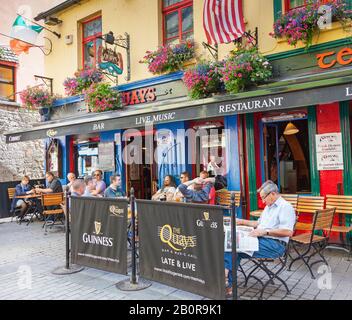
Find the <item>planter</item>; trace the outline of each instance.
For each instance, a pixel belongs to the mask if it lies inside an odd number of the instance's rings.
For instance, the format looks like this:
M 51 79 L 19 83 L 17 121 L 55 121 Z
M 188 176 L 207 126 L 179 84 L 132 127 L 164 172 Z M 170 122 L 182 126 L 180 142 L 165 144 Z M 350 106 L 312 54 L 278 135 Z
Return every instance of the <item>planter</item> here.
M 39 109 L 39 113 L 41 117 L 41 122 L 45 122 L 50 120 L 50 112 L 51 108 L 49 107 L 43 107 Z

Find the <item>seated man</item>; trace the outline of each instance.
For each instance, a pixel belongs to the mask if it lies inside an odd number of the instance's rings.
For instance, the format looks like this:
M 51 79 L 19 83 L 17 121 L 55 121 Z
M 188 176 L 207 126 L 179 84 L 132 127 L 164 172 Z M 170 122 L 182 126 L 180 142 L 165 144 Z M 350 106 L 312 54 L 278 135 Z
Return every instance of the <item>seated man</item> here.
M 11 206 L 11 211 L 9 212 L 14 213 L 16 209 L 16 208 L 20 208 L 20 216 L 24 215 L 28 208 L 28 202 L 24 199 L 18 199 L 15 197 L 20 196 L 24 196 L 29 195 L 33 193 L 31 186 L 29 184 L 30 180 L 28 176 L 24 176 L 21 181 L 21 183 L 17 185 L 15 189 L 15 193 Z
M 69 174 L 68 172 L 67 178 L 69 182 L 65 187 L 65 190 L 68 191 L 72 192 L 73 191 L 72 186 L 74 182 L 76 179 L 76 175 L 74 173 L 70 172 Z
M 175 201 L 181 201 L 181 203 L 184 199 L 184 197 L 183 195 L 180 191 L 178 187 L 175 192 L 172 200 Z M 181 183 L 185 183 L 185 182 L 189 181 L 189 173 L 187 172 L 182 172 L 180 176 Z
M 258 221 L 251 221 L 240 219 L 236 219 L 236 224 L 253 227 L 255 228 L 250 235 L 254 237 L 258 237 L 259 245 L 259 251 L 254 252 L 253 257 L 256 258 L 278 258 L 283 255 L 290 237 L 292 237 L 296 218 L 295 211 L 291 204 L 284 200 L 279 194 L 277 185 L 269 180 L 262 185 L 258 190 L 262 201 L 267 205 Z M 230 252 L 225 252 L 225 275 L 228 275 L 229 285 L 228 294 L 231 294 L 232 272 L 232 261 Z M 237 253 L 237 262 L 236 269 L 239 266 L 241 259 L 247 259 L 251 257 L 244 253 Z
M 216 192 L 214 187 L 212 187 L 209 194 L 209 199 L 208 203 L 211 204 L 215 205 L 216 197 Z M 204 180 L 209 178 L 209 173 L 206 171 L 202 171 L 200 174 L 200 178 Z
M 110 182 L 111 182 L 110 186 L 106 189 L 104 193 L 104 197 L 109 198 L 118 198 L 125 197 L 125 194 L 121 187 L 122 182 L 121 180 L 121 176 L 119 175 L 114 175 L 110 177 Z
M 96 170 L 93 175 L 94 179 L 93 178 L 94 187 L 92 191 L 91 189 L 91 196 L 98 197 L 103 197 L 105 189 L 106 189 L 106 185 L 103 179 L 103 174 L 102 170 Z
M 209 196 L 210 192 L 213 187 L 213 180 L 215 179 L 209 178 L 204 180 L 200 178 L 196 178 L 196 179 L 182 183 L 178 188 L 181 193 L 182 193 L 186 200 L 186 202 L 198 203 L 202 203 L 206 204 L 209 203 Z M 188 187 L 191 185 L 194 185 L 194 190 L 190 190 Z M 203 188 L 203 184 L 204 182 L 205 186 Z
M 92 190 L 94 190 L 94 185 L 93 178 L 91 176 L 87 176 L 84 178 L 85 186 L 86 186 L 85 191 L 83 195 L 85 197 L 93 197 L 92 193 L 91 195 Z
M 46 175 L 46 188 L 44 189 L 40 188 L 36 188 L 36 192 L 39 193 L 59 193 L 63 192 L 63 190 L 61 182 L 56 178 L 52 172 L 47 172 Z
M 157 191 L 152 197 L 152 200 L 157 201 L 172 201 L 174 195 L 176 190 L 175 185 L 176 187 L 175 182 L 173 176 L 169 175 L 166 175 L 164 179 L 164 182 L 162 188 Z

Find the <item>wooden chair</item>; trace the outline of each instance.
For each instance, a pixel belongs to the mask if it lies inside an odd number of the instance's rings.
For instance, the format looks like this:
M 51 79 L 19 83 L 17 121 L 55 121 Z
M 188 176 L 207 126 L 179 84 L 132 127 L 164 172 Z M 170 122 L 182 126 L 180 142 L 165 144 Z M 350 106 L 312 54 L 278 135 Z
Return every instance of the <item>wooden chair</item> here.
M 45 233 L 47 230 L 47 226 L 49 225 L 53 226 L 58 219 L 63 225 L 63 220 L 59 218 L 64 215 L 64 211 L 61 205 L 64 203 L 64 194 L 62 193 L 50 193 L 48 194 L 42 194 L 41 200 L 42 202 L 43 210 L 44 208 L 42 215 L 43 213 L 44 221 L 43 228 L 45 228 Z M 52 217 L 54 219 L 50 220 L 48 220 Z
M 15 195 L 16 188 L 8 188 L 8 196 L 10 203 L 11 204 Z M 15 208 L 14 212 L 12 212 L 11 223 L 13 220 L 13 218 L 17 216 L 17 214 L 21 211 Z
M 296 225 L 295 230 L 306 231 L 310 231 L 312 227 L 312 223 L 300 222 L 298 221 L 299 219 L 300 214 L 305 213 L 312 214 L 316 213 L 317 210 L 323 210 L 324 208 L 324 203 L 325 199 L 324 197 L 316 196 L 300 196 L 298 199 L 296 211 L 297 213 L 297 221 Z
M 288 202 L 292 205 L 295 210 L 296 211 L 298 199 L 298 195 L 296 194 L 281 194 L 282 197 Z M 257 210 L 250 212 L 250 216 L 256 218 L 260 218 L 261 214 L 262 214 L 263 210 Z
M 331 231 L 339 233 L 341 238 L 342 246 L 345 247 L 345 243 L 342 235 L 346 235 L 346 245 L 348 245 L 348 236 L 352 229 L 351 223 L 352 213 L 352 196 L 332 195 L 326 195 L 326 208 L 335 208 L 335 214 L 339 214 L 339 225 L 332 225 Z M 352 257 L 352 242 L 350 238 L 349 249 L 349 257 Z M 349 220 L 348 223 L 346 220 Z M 345 223 L 342 221 L 346 221 Z
M 293 263 L 297 261 L 302 260 L 309 270 L 313 279 L 315 279 L 315 277 L 312 270 L 312 266 L 317 263 L 322 262 L 328 265 L 328 263 L 323 255 L 323 251 L 326 247 L 328 243 L 329 239 L 335 212 L 335 208 L 329 208 L 331 209 L 318 210 L 314 213 L 313 218 L 313 222 L 309 233 L 305 233 L 292 237 L 290 243 L 290 247 L 294 250 L 297 255 L 297 257 L 292 260 L 289 266 L 288 270 L 291 270 Z M 311 258 L 315 256 L 315 255 L 319 255 L 320 259 L 311 263 L 310 262 Z M 322 235 L 317 235 L 317 232 L 322 232 Z M 299 250 L 302 248 L 303 246 L 303 250 Z
M 216 204 L 219 205 L 223 206 L 227 208 L 227 210 L 231 210 L 233 207 L 237 208 L 240 206 L 241 198 L 241 192 L 239 191 L 231 191 L 224 189 L 216 191 Z

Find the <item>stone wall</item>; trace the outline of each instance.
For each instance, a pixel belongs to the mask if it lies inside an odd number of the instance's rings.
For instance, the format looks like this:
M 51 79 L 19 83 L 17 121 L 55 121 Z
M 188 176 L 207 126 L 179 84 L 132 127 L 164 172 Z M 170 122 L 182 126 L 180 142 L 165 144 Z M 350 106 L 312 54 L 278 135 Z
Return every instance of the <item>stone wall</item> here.
M 32 179 L 43 178 L 44 174 L 45 149 L 44 140 L 38 140 L 27 142 L 23 142 L 10 144 L 6 144 L 5 137 L 2 133 L 9 131 L 14 131 L 32 127 L 32 123 L 38 122 L 41 118 L 37 112 L 32 112 L 18 108 L 18 105 L 12 104 L 2 104 L 0 101 L 0 182 L 20 180 L 23 175 L 27 175 Z

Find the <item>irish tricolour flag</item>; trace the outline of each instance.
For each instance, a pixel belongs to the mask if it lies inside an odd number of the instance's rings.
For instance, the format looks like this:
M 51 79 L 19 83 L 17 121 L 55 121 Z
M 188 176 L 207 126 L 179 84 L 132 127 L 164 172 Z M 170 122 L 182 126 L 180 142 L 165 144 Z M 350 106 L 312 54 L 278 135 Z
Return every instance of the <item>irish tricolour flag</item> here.
M 35 45 L 37 38 L 39 34 L 43 29 L 43 27 L 36 25 L 30 25 L 25 21 L 23 17 L 18 16 L 14 23 L 12 28 L 11 37 L 15 39 L 10 40 L 10 46 L 13 52 L 18 55 L 24 52 L 28 54 L 29 49 Z

